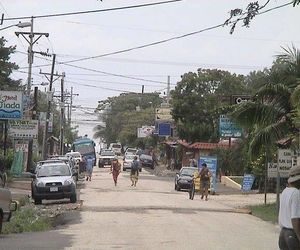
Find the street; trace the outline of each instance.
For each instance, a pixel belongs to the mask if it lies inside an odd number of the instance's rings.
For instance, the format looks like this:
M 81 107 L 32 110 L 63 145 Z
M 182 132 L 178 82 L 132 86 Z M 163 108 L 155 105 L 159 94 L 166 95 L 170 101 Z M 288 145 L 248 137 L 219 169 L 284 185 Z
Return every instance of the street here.
M 119 177 L 118 187 L 114 186 L 111 174 L 109 174 L 109 168 L 100 169 L 95 167 L 92 182 L 86 182 L 85 188 L 81 190 L 80 198 L 84 201 L 81 211 L 70 215 L 70 223 L 49 232 L 31 233 L 17 235 L 1 236 L 1 242 L 0 249 L 136 249 L 264 249 L 277 249 L 278 227 L 250 215 L 238 212 L 234 203 L 238 196 L 224 195 L 209 196 L 209 201 L 201 200 L 198 194 L 193 201 L 188 199 L 188 192 L 175 192 L 173 179 L 169 177 L 157 177 L 144 170 L 140 173 L 140 177 L 137 187 L 130 187 L 129 172 L 122 172 Z M 253 195 L 253 200 L 257 199 Z

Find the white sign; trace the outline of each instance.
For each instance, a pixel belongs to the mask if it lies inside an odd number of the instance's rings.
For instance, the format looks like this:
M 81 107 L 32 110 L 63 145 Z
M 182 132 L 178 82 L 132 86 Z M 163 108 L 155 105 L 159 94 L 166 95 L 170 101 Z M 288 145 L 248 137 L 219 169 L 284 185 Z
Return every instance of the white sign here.
M 142 128 L 138 128 L 137 131 L 137 137 L 140 138 L 144 138 L 152 135 L 154 130 L 155 130 L 155 126 L 142 126 Z
M 9 135 L 14 138 L 29 139 L 37 139 L 38 137 L 38 121 L 36 120 L 11 120 L 9 123 L 10 126 L 9 131 Z
M 289 149 L 278 149 L 278 169 L 280 176 L 280 177 L 284 177 L 284 178 L 288 177 L 289 171 L 292 165 L 292 151 Z
M 18 91 L 0 91 L 0 119 L 20 119 L 22 118 L 23 110 L 22 105 L 23 101 L 22 92 Z
M 268 178 L 277 178 L 277 163 L 268 163 L 268 172 L 267 174 Z
M 156 111 L 156 117 L 155 115 L 156 120 L 164 121 L 168 121 L 172 120 L 171 109 L 169 108 L 157 108 Z

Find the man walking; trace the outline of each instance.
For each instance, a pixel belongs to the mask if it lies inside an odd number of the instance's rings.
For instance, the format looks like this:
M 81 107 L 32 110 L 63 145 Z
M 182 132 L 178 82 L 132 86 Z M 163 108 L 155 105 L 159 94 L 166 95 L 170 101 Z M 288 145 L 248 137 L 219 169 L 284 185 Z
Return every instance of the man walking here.
M 131 181 L 132 182 L 131 186 L 136 186 L 138 180 L 139 172 L 139 162 L 137 160 L 137 156 L 134 156 L 134 159 L 132 163 L 131 164 L 131 171 L 130 175 Z
M 279 248 L 282 250 L 300 250 L 300 190 L 299 192 L 300 186 L 300 165 L 298 166 L 293 166 L 290 170 L 289 174 L 288 185 L 283 191 L 280 198 L 280 206 L 278 220 L 281 231 L 279 237 Z

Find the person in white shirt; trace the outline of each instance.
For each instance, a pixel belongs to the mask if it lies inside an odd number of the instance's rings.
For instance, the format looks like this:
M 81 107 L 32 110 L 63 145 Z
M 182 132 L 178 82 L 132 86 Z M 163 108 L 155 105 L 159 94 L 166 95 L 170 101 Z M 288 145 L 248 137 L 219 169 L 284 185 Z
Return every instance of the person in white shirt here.
M 290 170 L 289 174 L 288 185 L 283 191 L 280 198 L 280 207 L 279 212 L 278 221 L 281 231 L 279 237 L 279 241 L 278 243 L 281 250 L 300 250 L 300 190 L 299 192 L 300 186 L 300 165 L 298 166 L 293 166 Z

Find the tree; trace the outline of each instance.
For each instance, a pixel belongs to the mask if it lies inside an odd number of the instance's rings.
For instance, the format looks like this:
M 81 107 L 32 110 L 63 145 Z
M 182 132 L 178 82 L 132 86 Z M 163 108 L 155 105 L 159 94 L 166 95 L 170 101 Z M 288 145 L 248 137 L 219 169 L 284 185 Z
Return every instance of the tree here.
M 272 0 L 265 0 L 267 1 L 262 4 L 261 4 L 257 1 L 248 3 L 248 4 L 245 10 L 241 9 L 242 8 L 237 8 L 230 11 L 230 17 L 226 20 L 224 24 L 226 25 L 230 25 L 231 26 L 230 33 L 231 35 L 235 31 L 236 25 L 240 22 L 242 22 L 244 27 L 249 27 L 252 20 L 263 11 L 266 7 L 271 1 Z M 294 0 L 291 2 L 287 4 L 292 4 L 294 8 L 297 4 L 300 4 L 300 0 Z
M 244 83 L 244 77 L 241 75 L 231 74 L 230 72 L 216 69 L 199 69 L 197 73 L 190 72 L 183 75 L 181 80 L 171 93 L 172 99 L 172 114 L 175 121 L 179 137 L 190 142 L 201 141 L 218 141 L 219 139 L 218 130 L 219 110 L 224 104 L 220 101 L 224 97 L 229 97 L 233 94 L 246 94 L 246 87 Z
M 161 100 L 158 93 L 136 94 L 138 93 L 124 93 L 116 97 L 111 97 L 99 103 L 97 110 L 99 113 L 99 120 L 102 122 L 94 128 L 94 138 L 103 138 L 108 144 L 112 142 L 119 141 L 124 145 L 130 145 L 134 146 L 138 143 L 137 136 L 137 128 L 146 125 L 154 125 L 154 108 L 160 106 Z
M 233 118 L 242 126 L 249 131 L 250 144 L 249 147 L 249 153 L 254 157 L 258 157 L 263 150 L 269 149 L 274 146 L 277 141 L 281 139 L 292 141 L 298 140 L 299 124 L 297 127 L 297 120 L 299 120 L 299 102 L 297 98 L 299 94 L 300 62 L 300 51 L 294 47 L 284 49 L 284 52 L 278 56 L 271 69 L 269 82 L 265 83 L 257 92 L 254 97 L 254 101 L 249 102 L 238 105 L 232 114 Z
M 13 71 L 18 69 L 18 67 L 15 63 L 11 62 L 10 61 L 11 54 L 15 53 L 16 46 L 5 47 L 6 41 L 2 36 L 0 39 L 0 86 L 0 90 L 22 90 L 21 81 L 19 80 L 14 80 L 10 78 L 10 76 Z

